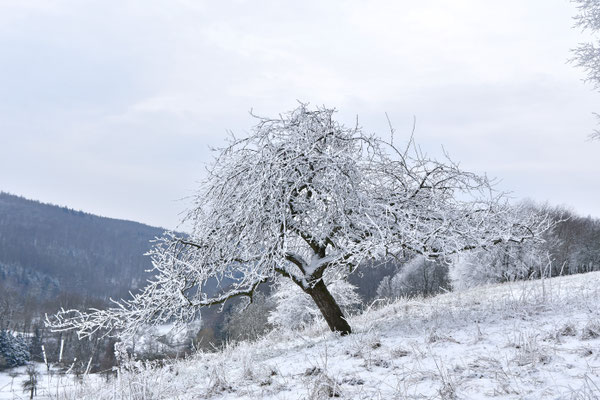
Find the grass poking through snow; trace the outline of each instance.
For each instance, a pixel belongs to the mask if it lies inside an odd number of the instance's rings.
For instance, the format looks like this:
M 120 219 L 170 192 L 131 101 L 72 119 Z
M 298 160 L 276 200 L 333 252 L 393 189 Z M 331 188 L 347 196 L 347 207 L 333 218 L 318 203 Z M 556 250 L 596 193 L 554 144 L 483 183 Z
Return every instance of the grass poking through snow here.
M 478 288 L 465 292 L 449 293 L 426 299 L 404 299 L 370 309 L 350 319 L 355 333 L 344 338 L 330 333 L 324 325 L 313 326 L 302 332 L 273 332 L 256 342 L 232 344 L 217 353 L 199 353 L 187 360 L 163 367 L 141 362 L 107 383 L 97 379 L 85 379 L 60 399 L 331 399 L 516 399 L 600 399 L 600 272 Z

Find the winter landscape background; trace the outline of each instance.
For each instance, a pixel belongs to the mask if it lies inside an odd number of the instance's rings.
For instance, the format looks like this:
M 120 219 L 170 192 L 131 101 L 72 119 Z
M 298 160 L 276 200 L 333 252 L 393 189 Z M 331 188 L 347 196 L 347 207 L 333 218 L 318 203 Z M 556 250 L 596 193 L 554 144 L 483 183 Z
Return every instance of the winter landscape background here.
M 0 399 L 329 399 L 600 399 L 600 181 L 598 107 L 600 80 L 600 1 L 592 0 L 431 1 L 408 4 L 389 1 L 226 2 L 148 1 L 0 0 Z

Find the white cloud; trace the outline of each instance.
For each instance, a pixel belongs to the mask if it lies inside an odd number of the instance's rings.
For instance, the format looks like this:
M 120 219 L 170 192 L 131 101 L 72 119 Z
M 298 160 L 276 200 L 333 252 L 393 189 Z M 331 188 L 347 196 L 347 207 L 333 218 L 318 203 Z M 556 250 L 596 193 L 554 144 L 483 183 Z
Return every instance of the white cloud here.
M 11 172 L 0 176 L 0 189 L 89 210 L 173 227 L 178 217 L 164 201 L 189 195 L 201 173 L 200 163 L 208 158 L 207 144 L 219 144 L 228 128 L 242 134 L 253 123 L 247 113 L 250 108 L 263 115 L 272 115 L 293 108 L 297 99 L 340 108 L 340 118 L 352 124 L 357 113 L 368 131 L 387 131 L 384 111 L 389 113 L 399 133 L 411 131 L 413 114 L 417 116 L 417 137 L 433 153 L 443 144 L 465 166 L 492 173 L 519 190 L 519 195 L 570 203 L 585 212 L 600 215 L 588 199 L 600 197 L 600 185 L 584 185 L 579 178 L 561 183 L 560 197 L 546 175 L 584 173 L 588 180 L 599 180 L 600 166 L 592 161 L 600 148 L 584 139 L 595 127 L 591 112 L 597 110 L 597 95 L 579 81 L 583 74 L 566 64 L 570 50 L 584 37 L 572 27 L 573 4 L 557 0 L 508 1 L 497 3 L 473 0 L 404 2 L 390 1 L 312 1 L 300 2 L 256 1 L 210 2 L 206 1 L 24 1 L 0 0 L 0 87 L 0 170 Z M 127 191 L 134 201 L 104 209 L 101 202 L 89 199 L 110 199 Z M 43 179 L 61 186 L 60 190 L 43 185 Z

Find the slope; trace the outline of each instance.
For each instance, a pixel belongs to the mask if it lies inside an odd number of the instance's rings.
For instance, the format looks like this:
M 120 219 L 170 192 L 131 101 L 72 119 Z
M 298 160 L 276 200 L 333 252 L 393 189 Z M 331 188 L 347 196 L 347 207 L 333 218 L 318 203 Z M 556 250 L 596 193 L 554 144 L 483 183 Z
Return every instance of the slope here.
M 449 293 L 426 299 L 401 299 L 390 304 L 374 307 L 350 319 L 356 333 L 346 337 L 335 336 L 322 324 L 299 333 L 275 332 L 254 343 L 241 342 L 214 353 L 198 353 L 189 359 L 163 367 L 150 363 L 133 363 L 122 369 L 118 378 L 106 383 L 92 377 L 69 389 L 62 397 L 72 399 L 191 399 L 204 398 L 227 399 L 316 399 L 334 397 L 353 399 L 600 399 L 600 275 L 600 271 L 578 275 L 484 287 L 464 292 Z
M 148 276 L 144 271 L 151 266 L 149 258 L 143 255 L 151 246 L 150 240 L 163 233 L 163 229 L 134 222 L 101 217 L 86 213 L 26 199 L 5 193 L 0 193 L 0 282 L 15 292 L 42 299 L 51 297 L 61 292 L 104 298 L 124 296 L 129 289 L 139 287 Z

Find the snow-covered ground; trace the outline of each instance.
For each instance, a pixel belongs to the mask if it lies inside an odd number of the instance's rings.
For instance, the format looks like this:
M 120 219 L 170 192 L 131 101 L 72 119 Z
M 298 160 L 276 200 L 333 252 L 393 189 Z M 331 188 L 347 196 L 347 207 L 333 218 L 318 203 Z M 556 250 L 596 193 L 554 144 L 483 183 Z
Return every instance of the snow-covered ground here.
M 53 370 L 48 371 L 45 364 L 41 363 L 35 363 L 35 368 L 39 375 L 38 380 L 37 395 L 33 398 L 38 399 L 56 399 L 65 396 L 65 393 L 69 393 L 69 398 L 81 388 L 80 379 L 71 374 L 67 375 L 61 374 Z M 0 372 L 0 400 L 15 399 L 30 399 L 30 393 L 23 390 L 23 382 L 29 378 L 26 372 L 26 365 L 6 371 Z M 88 383 L 94 380 L 98 380 L 99 376 L 88 376 Z
M 161 368 L 138 363 L 136 372 L 124 372 L 108 383 L 92 376 L 84 380 L 60 392 L 60 398 L 76 399 L 315 399 L 334 397 L 349 399 L 600 399 L 600 272 L 565 277 L 485 287 L 463 292 L 446 294 L 427 299 L 400 300 L 386 305 L 379 305 L 350 319 L 355 332 L 346 338 L 331 334 L 323 324 L 298 333 L 273 332 L 257 342 L 233 344 L 218 353 L 199 353 L 186 360 Z M 55 398 L 56 387 L 49 398 Z

